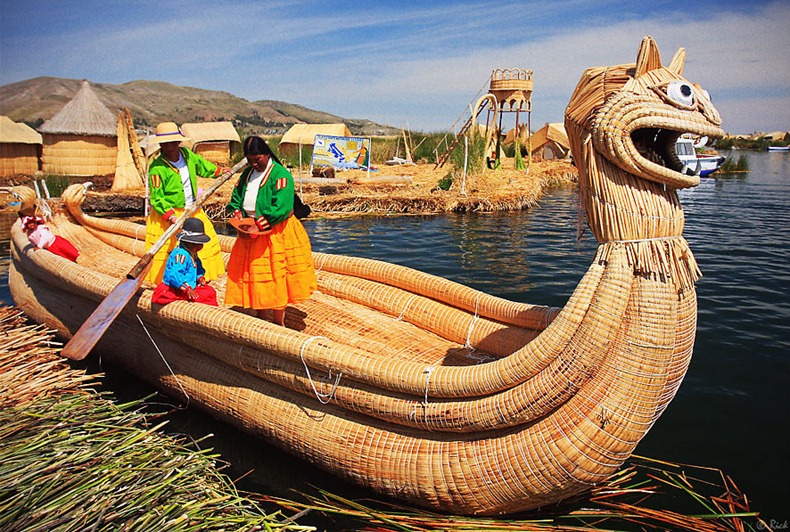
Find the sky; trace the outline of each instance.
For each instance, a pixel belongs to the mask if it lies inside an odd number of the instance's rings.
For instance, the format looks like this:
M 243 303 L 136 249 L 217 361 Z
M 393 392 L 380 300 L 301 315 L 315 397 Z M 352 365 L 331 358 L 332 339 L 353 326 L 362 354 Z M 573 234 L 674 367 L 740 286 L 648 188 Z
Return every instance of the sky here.
M 685 77 L 708 90 L 723 119 L 723 129 L 733 134 L 790 130 L 790 0 L 705 0 L 478 0 L 385 0 L 371 2 L 261 0 L 0 0 L 0 86 L 41 76 L 86 79 L 94 83 L 119 84 L 136 80 L 157 80 L 179 85 L 224 91 L 248 100 L 281 100 L 347 118 L 365 119 L 414 131 L 433 132 L 458 128 L 476 99 L 486 91 L 492 70 L 499 68 L 533 69 L 534 87 L 530 120 L 534 131 L 546 122 L 561 122 L 571 94 L 585 68 L 634 62 L 642 36 L 653 35 L 666 65 L 679 47 L 686 47 Z

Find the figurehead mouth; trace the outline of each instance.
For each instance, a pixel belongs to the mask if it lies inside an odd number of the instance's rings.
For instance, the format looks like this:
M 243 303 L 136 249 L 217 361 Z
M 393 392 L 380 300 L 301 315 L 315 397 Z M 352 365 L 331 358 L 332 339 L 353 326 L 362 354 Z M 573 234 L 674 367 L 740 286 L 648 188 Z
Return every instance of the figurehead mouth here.
M 705 136 L 711 139 L 723 138 L 725 131 L 703 119 L 686 117 L 682 120 L 678 120 L 674 117 L 654 116 L 636 120 L 620 140 L 631 159 L 628 165 L 638 176 L 677 188 L 685 188 L 699 185 L 699 167 L 690 168 L 679 156 L 677 145 L 681 137 L 697 138 Z M 692 145 L 689 153 L 694 154 Z
M 641 128 L 631 133 L 630 138 L 636 150 L 643 159 L 672 171 L 693 175 L 693 173 L 684 172 L 685 164 L 680 159 L 676 148 L 678 139 L 690 133 L 683 131 L 677 131 L 661 128 Z

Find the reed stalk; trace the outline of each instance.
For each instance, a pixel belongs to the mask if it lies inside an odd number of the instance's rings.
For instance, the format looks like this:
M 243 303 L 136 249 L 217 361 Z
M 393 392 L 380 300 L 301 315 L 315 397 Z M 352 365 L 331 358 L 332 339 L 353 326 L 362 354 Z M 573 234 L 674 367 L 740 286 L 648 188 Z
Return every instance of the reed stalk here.
M 139 530 L 197 531 L 216 530 L 260 530 L 284 532 L 314 530 L 313 526 L 301 526 L 284 516 L 281 509 L 269 514 L 257 503 L 238 493 L 234 484 L 217 469 L 219 456 L 205 450 L 189 448 L 184 441 L 160 433 L 163 423 L 151 425 L 139 410 L 143 402 L 115 405 L 107 395 L 90 391 L 92 378 L 67 366 L 57 354 L 57 345 L 52 342 L 53 333 L 40 326 L 28 326 L 19 311 L 2 307 L 0 311 L 0 368 L 0 464 L 0 531 Z

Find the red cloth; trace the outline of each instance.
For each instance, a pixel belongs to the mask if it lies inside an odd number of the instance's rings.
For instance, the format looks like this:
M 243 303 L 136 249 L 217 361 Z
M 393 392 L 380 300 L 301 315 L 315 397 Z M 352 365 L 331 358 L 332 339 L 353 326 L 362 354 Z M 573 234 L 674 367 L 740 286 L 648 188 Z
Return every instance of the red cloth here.
M 50 245 L 45 248 L 49 251 L 73 262 L 77 262 L 79 252 L 74 245 L 64 238 L 57 235 L 55 235 L 54 240 Z
M 152 296 L 152 303 L 163 305 L 167 304 L 171 302 L 180 300 L 189 301 L 187 295 L 179 290 L 172 287 L 164 283 L 161 283 L 156 286 Z M 198 295 L 198 299 L 194 301 L 214 306 L 218 306 L 217 296 L 214 288 L 208 285 L 198 285 L 194 290 Z

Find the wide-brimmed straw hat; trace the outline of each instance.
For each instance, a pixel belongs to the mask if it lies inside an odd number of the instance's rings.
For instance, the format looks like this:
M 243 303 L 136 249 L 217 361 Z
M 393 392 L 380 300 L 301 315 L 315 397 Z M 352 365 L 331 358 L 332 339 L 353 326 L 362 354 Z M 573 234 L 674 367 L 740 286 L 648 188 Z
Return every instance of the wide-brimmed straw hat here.
M 203 221 L 197 218 L 188 218 L 185 222 L 181 231 L 178 236 L 179 241 L 197 244 L 206 244 L 211 238 L 205 234 Z
M 155 139 L 160 145 L 169 142 L 180 142 L 187 141 L 190 139 L 184 135 L 179 127 L 173 122 L 163 122 L 156 126 Z

